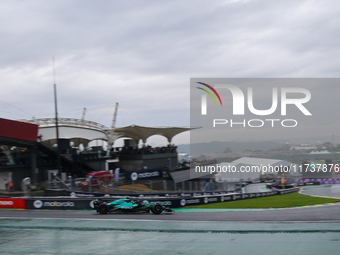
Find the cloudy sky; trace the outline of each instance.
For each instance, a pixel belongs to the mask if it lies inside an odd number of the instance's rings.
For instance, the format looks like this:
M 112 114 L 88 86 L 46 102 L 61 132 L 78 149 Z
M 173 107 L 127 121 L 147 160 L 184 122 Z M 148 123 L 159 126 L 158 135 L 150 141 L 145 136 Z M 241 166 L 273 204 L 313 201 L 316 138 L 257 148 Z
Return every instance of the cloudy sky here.
M 116 101 L 120 103 L 116 126 L 125 126 L 133 124 L 149 126 L 190 126 L 190 78 L 209 77 L 340 77 L 340 15 L 340 1 L 311 1 L 231 0 L 217 1 L 177 0 L 169 1 L 129 0 L 125 1 L 103 0 L 98 1 L 76 0 L 1 0 L 0 5 L 0 74 L 1 80 L 0 117 L 11 119 L 45 118 L 54 116 L 52 56 L 55 56 L 56 80 L 58 91 L 59 117 L 81 118 L 83 107 L 87 108 L 86 119 L 110 126 Z M 175 143 L 189 143 L 187 133 L 174 138 Z

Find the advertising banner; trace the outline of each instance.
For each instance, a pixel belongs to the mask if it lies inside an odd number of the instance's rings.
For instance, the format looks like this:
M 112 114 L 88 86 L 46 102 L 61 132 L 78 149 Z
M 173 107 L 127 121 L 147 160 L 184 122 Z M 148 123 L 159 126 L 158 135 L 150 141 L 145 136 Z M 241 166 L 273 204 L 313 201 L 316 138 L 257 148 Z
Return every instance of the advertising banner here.
M 132 199 L 140 201 L 147 201 L 150 203 L 158 203 L 164 206 L 172 208 L 176 208 L 188 206 L 212 203 L 232 201 L 275 195 L 285 194 L 297 191 L 297 188 L 276 191 L 253 193 L 247 193 L 243 194 L 239 193 L 235 194 L 228 194 L 224 192 L 196 193 L 178 193 L 179 197 L 170 197 L 160 196 L 161 194 L 153 196 L 141 195 Z M 63 210 L 89 210 L 93 209 L 93 200 L 100 196 L 94 196 L 91 198 L 84 198 L 84 199 L 72 197 L 68 199 L 53 198 L 33 199 L 0 199 L 0 207 L 15 208 L 38 209 Z M 112 201 L 118 199 L 116 196 L 111 198 L 109 194 L 104 194 L 107 196 L 101 196 L 100 198 L 104 201 Z M 184 196 L 190 194 L 193 196 Z M 125 196 L 121 194 L 120 197 Z
M 104 197 L 119 196 L 142 197 L 146 197 L 144 196 L 151 197 L 188 197 L 205 196 L 218 195 L 231 193 L 235 193 L 235 191 L 231 191 L 227 192 L 226 191 L 216 192 L 194 192 L 168 193 L 119 193 L 115 194 L 111 193 L 110 194 L 104 193 L 95 193 L 87 192 L 71 191 L 65 190 L 63 194 L 64 195 L 72 197 L 80 197 L 84 198 L 91 197 L 95 198 L 96 197 Z M 57 196 L 58 193 L 53 196 Z M 49 193 L 52 194 L 54 193 Z
M 12 208 L 21 209 L 25 209 L 25 199 L 7 198 L 0 198 L 0 208 Z
M 277 192 L 275 193 L 281 195 L 290 193 L 294 192 L 298 190 L 298 188 L 291 188 L 289 189 L 275 191 Z
M 18 139 L 34 141 L 37 141 L 38 131 L 38 125 L 34 124 L 27 123 L 0 118 L 0 137 L 4 137 Z
M 26 209 L 40 209 L 61 210 L 86 210 L 91 209 L 91 208 L 90 204 L 92 200 L 88 199 L 89 200 L 67 199 L 57 199 L 52 198 L 48 199 L 26 199 Z
M 127 181 L 131 181 L 144 180 L 162 178 L 163 176 L 163 170 L 161 169 L 149 169 L 151 170 L 147 170 L 129 171 L 125 172 L 125 180 Z

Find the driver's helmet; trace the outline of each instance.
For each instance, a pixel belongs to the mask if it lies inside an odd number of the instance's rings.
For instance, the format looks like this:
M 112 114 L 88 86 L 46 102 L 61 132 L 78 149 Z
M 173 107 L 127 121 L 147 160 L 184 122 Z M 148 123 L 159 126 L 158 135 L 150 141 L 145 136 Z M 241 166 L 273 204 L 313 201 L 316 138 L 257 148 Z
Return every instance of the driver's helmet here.
M 126 197 L 125 201 L 127 202 L 131 202 L 131 201 L 130 197 Z

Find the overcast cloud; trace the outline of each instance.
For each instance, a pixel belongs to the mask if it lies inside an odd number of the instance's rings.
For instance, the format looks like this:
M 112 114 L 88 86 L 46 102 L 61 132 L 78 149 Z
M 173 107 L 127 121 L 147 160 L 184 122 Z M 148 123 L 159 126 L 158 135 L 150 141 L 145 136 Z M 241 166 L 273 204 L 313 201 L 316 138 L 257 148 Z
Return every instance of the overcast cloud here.
M 243 0 L 207 1 L 108 1 L 61 0 L 55 1 L 40 0 L 32 1 L 9 0 L 0 2 L 0 74 L 1 80 L 0 117 L 11 119 L 45 118 L 54 116 L 52 56 L 56 59 L 56 78 L 58 89 L 59 117 L 80 118 L 84 107 L 88 109 L 86 119 L 98 122 L 107 126 L 111 125 L 115 102 L 119 102 L 117 126 L 124 126 L 134 124 L 149 126 L 189 126 L 190 78 L 209 77 L 339 77 L 340 63 L 340 30 L 340 1 L 250 1 Z M 188 134 L 175 137 L 175 143 L 189 143 Z

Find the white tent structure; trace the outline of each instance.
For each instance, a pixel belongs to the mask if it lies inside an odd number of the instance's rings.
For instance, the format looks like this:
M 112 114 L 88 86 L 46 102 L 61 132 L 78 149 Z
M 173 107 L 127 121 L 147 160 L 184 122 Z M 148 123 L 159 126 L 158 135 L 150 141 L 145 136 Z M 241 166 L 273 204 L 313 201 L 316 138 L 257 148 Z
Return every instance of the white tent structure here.
M 219 164 L 221 171 L 215 175 L 215 180 L 218 182 L 231 182 L 248 181 L 246 180 L 252 181 L 260 178 L 260 174 L 276 174 L 280 172 L 291 173 L 297 172 L 298 168 L 296 164 L 283 160 L 260 158 L 243 157 L 232 162 L 223 162 Z
M 249 165 L 266 166 L 270 165 L 273 166 L 289 166 L 296 165 L 296 164 L 283 160 L 274 159 L 260 158 L 246 157 L 242 157 L 232 162 L 235 163 L 240 163 Z
M 243 171 L 243 167 L 248 166 L 250 165 L 248 165 L 240 163 L 236 163 L 232 162 L 231 163 L 225 162 L 219 164 L 222 168 L 227 170 L 224 172 L 220 172 L 215 175 L 215 180 L 218 182 L 226 182 L 224 181 L 231 182 L 237 182 L 249 180 L 254 180 L 258 178 L 259 178 L 259 173 L 255 172 L 247 172 Z

